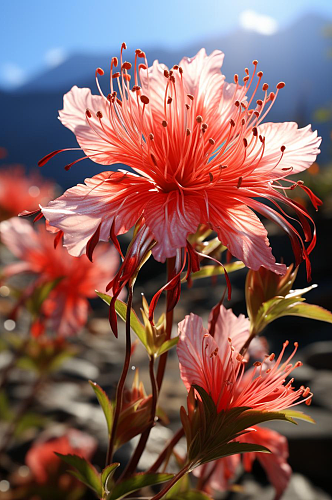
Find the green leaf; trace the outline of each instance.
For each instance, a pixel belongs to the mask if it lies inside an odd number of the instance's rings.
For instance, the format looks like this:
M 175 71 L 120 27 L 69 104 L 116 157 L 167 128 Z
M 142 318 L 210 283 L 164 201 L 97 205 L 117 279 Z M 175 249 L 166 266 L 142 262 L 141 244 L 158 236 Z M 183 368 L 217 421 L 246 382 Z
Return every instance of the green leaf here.
M 120 483 L 116 485 L 112 492 L 107 496 L 107 500 L 117 500 L 123 498 L 129 494 L 142 488 L 148 486 L 165 482 L 172 479 L 173 475 L 164 473 L 144 473 L 140 474 L 136 474 Z
M 284 297 L 277 296 L 263 303 L 257 314 L 254 327 L 256 334 L 260 333 L 266 325 L 281 317 L 288 316 L 295 316 L 304 317 L 325 322 L 332 323 L 332 313 L 322 307 L 315 305 L 306 303 L 304 298 L 299 295 L 295 295 L 295 292 L 291 292 L 288 296 Z M 309 287 L 307 289 L 297 291 L 300 293 L 304 293 L 313 287 Z
M 164 342 L 158 351 L 157 354 L 159 356 L 163 354 L 169 350 L 177 344 L 179 340 L 179 336 L 176 337 Z
M 109 436 L 110 435 L 112 431 L 113 419 L 113 406 L 107 395 L 103 389 L 96 383 L 90 380 L 89 382 L 95 393 L 104 413 L 106 419 L 108 431 Z
M 288 410 L 284 410 L 283 413 L 287 416 L 293 419 L 293 418 L 309 422 L 314 424 L 316 423 L 314 419 L 311 417 L 299 411 L 295 411 L 290 409 Z
M 191 273 L 191 279 L 194 280 L 202 278 L 221 275 L 225 274 L 225 272 L 230 273 L 244 268 L 246 266 L 240 261 L 236 261 L 225 265 L 224 267 L 222 266 L 211 265 L 205 266 L 195 273 Z
M 284 312 L 284 313 L 279 315 L 279 317 L 284 316 L 298 316 L 316 320 L 332 323 L 332 313 L 329 311 L 319 306 L 311 304 L 299 302 L 293 305 L 289 306 Z
M 63 455 L 59 453 L 54 453 L 66 463 L 76 469 L 76 471 L 70 471 L 76 478 L 90 488 L 97 494 L 98 498 L 102 497 L 102 488 L 100 475 L 94 467 L 88 461 L 83 458 L 76 455 Z
M 170 498 L 175 499 L 183 498 L 183 494 L 184 495 L 190 491 L 190 478 L 188 474 L 186 474 L 179 480 L 178 480 L 166 494 L 164 498 L 166 499 Z
M 101 474 L 101 478 L 103 490 L 103 497 L 104 495 L 104 491 L 107 495 L 108 494 L 110 493 L 113 486 L 113 477 L 116 470 L 120 465 L 120 463 L 115 463 L 111 464 L 105 468 L 103 470 Z
M 196 464 L 195 463 L 195 468 L 200 465 L 212 461 L 228 456 L 241 453 L 254 452 L 271 453 L 269 449 L 263 446 L 255 444 L 246 443 L 242 443 L 235 441 L 228 443 L 221 448 L 216 452 L 204 455 L 204 459 Z
M 132 329 L 145 347 L 147 346 L 146 333 L 144 327 L 138 318 L 134 310 L 131 308 L 130 320 L 130 324 Z M 115 308 L 116 312 L 121 319 L 126 322 L 127 305 L 118 298 L 115 302 Z M 111 296 L 96 291 L 97 295 L 106 303 L 110 305 L 112 298 Z

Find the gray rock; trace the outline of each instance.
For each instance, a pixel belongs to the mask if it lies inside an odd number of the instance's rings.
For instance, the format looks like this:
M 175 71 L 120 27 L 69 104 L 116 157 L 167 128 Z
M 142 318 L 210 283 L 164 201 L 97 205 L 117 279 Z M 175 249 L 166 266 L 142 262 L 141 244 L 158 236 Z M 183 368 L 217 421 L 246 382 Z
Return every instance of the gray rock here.
M 323 407 L 332 410 L 332 400 L 331 396 L 332 392 L 332 371 L 324 370 L 320 370 L 314 378 L 311 383 L 310 387 L 314 395 L 314 399 L 313 400 L 315 404 Z
M 320 342 L 316 342 L 305 347 L 299 354 L 299 356 L 302 361 L 310 366 L 319 370 L 332 370 L 332 341 L 324 341 Z

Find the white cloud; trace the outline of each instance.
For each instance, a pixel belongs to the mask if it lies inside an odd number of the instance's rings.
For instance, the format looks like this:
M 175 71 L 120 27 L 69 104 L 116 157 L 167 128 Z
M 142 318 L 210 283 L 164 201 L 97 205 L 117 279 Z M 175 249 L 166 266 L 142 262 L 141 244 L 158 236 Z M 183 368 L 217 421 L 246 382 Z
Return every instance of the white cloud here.
M 24 71 L 21 67 L 14 63 L 4 63 L 1 68 L 1 78 L 6 87 L 12 88 L 17 87 L 23 84 L 26 80 L 26 76 Z
M 54 48 L 47 51 L 45 55 L 45 60 L 48 66 L 51 67 L 55 67 L 59 65 L 65 61 L 67 57 L 67 55 L 64 49 L 60 47 L 56 48 Z
M 258 33 L 265 35 L 272 35 L 278 31 L 278 24 L 276 20 L 272 17 L 265 15 L 260 14 L 252 10 L 244 10 L 240 15 L 240 23 L 241 27 L 248 30 L 255 31 Z

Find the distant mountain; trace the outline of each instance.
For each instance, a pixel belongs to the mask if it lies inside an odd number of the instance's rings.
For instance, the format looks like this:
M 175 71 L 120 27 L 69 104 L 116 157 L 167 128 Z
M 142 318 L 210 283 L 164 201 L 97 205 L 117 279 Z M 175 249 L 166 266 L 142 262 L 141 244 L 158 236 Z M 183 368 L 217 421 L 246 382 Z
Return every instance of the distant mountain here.
M 252 32 L 240 30 L 226 36 L 215 37 L 208 40 L 199 40 L 190 46 L 171 52 L 154 48 L 140 47 L 146 51 L 150 64 L 155 58 L 171 66 L 179 61 L 183 55 L 193 56 L 201 47 L 205 47 L 208 53 L 217 48 L 225 52 L 223 71 L 228 81 L 232 81 L 234 73 L 244 74 L 244 68 L 251 65 L 252 59 L 259 59 L 259 69 L 264 71 L 264 81 L 268 82 L 272 88 L 280 81 L 286 81 L 286 88 L 280 92 L 276 104 L 269 115 L 269 119 L 276 121 L 284 121 L 297 120 L 302 126 L 311 122 L 324 138 L 321 159 L 325 161 L 331 156 L 330 123 L 315 123 L 314 114 L 316 109 L 332 104 L 331 72 L 332 62 L 330 55 L 331 40 L 324 35 L 324 28 L 331 22 L 314 14 L 303 18 L 291 26 L 271 36 L 265 36 Z M 35 166 L 39 158 L 53 150 L 77 145 L 73 134 L 63 127 L 57 119 L 57 110 L 62 108 L 62 95 L 74 85 L 95 89 L 94 72 L 97 67 L 102 67 L 107 75 L 111 57 L 118 54 L 120 48 L 115 48 L 113 53 L 105 55 L 74 55 L 57 67 L 46 71 L 14 92 L 8 93 L 0 93 L 0 104 L 6 129 L 1 133 L 0 146 L 6 147 L 10 154 L 7 162 L 19 162 L 31 167 Z M 65 153 L 53 159 L 43 170 L 46 176 L 54 177 L 64 187 L 70 186 L 104 169 L 87 160 L 79 164 L 68 172 L 64 172 L 62 166 L 74 159 L 73 154 Z M 105 83 L 105 93 L 108 80 L 106 76 L 100 81 Z M 132 60 L 129 50 L 126 54 L 126 60 Z

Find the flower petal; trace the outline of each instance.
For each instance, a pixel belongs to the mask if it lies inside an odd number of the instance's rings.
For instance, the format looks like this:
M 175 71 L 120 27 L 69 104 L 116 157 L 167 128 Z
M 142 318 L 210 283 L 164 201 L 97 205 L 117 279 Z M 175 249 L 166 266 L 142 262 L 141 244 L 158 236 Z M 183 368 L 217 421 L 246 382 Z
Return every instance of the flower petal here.
M 230 198 L 221 198 L 219 192 L 219 199 L 216 195 L 217 193 L 211 193 L 209 197 L 209 203 L 210 221 L 212 226 L 216 231 L 221 242 L 230 250 L 231 254 L 238 258 L 248 267 L 254 270 L 258 270 L 260 265 L 278 274 L 284 275 L 287 267 L 283 264 L 276 263 L 270 247 L 266 229 L 252 210 L 244 204 L 238 203 Z
M 202 323 L 202 319 L 194 314 L 191 314 L 178 324 L 180 337 L 177 347 L 181 377 L 188 391 L 193 384 L 200 386 L 211 396 L 216 404 L 218 400 L 224 377 L 222 365 L 219 357 L 216 353 L 218 352 L 218 346 L 214 339 L 207 332 Z
M 104 172 L 91 178 L 85 179 L 85 184 L 80 184 L 66 191 L 62 196 L 51 202 L 41 210 L 51 225 L 61 229 L 64 233 L 64 245 L 71 255 L 78 256 L 84 253 L 87 243 L 96 231 L 101 222 L 100 233 L 100 241 L 109 241 L 111 227 L 114 220 L 114 231 L 116 235 L 127 232 L 141 216 L 149 192 L 154 186 L 147 180 L 130 173 L 118 171 L 119 172 Z
M 189 195 L 182 197 L 178 191 L 174 191 L 169 193 L 158 193 L 151 197 L 145 208 L 144 213 L 146 224 L 149 228 L 157 241 L 157 245 L 153 248 L 152 252 L 155 259 L 161 262 L 165 262 L 165 259 L 176 255 L 176 250 L 185 247 L 188 234 L 195 233 L 198 225 L 201 221 L 201 212 L 198 200 L 195 196 Z
M 239 438 L 243 442 L 257 444 L 267 447 L 271 452 L 271 454 L 257 453 L 251 453 L 243 455 L 243 459 L 245 470 L 249 472 L 252 468 L 252 463 L 255 458 L 259 460 L 262 466 L 265 470 L 270 481 L 276 490 L 277 495 L 276 500 L 280 498 L 287 486 L 291 476 L 292 470 L 290 466 L 287 462 L 288 454 L 289 456 L 287 439 L 277 432 L 270 429 L 257 426 L 254 426 L 255 431 L 249 433 Z
M 100 110 L 104 116 L 107 112 L 105 105 L 106 99 L 100 96 L 91 95 L 91 90 L 87 88 L 79 88 L 75 85 L 68 93 L 64 95 L 63 105 L 63 109 L 59 111 L 59 118 L 62 124 L 68 128 L 74 133 L 79 144 L 89 158 L 100 164 L 109 165 L 116 162 L 112 156 L 116 151 L 114 146 L 101 127 L 96 114 Z M 91 117 L 87 121 L 86 110 L 91 111 Z
M 243 314 L 236 316 L 231 309 L 227 309 L 221 304 L 217 321 L 215 325 L 214 338 L 219 348 L 219 356 L 223 359 L 226 354 L 229 355 L 229 343 L 228 339 L 231 339 L 232 345 L 238 353 L 249 336 L 250 322 Z M 212 318 L 212 311 L 210 317 L 210 322 Z
M 322 138 L 317 136 L 317 131 L 312 131 L 311 125 L 299 129 L 297 123 L 293 122 L 286 122 L 282 123 L 266 123 L 258 127 L 258 134 L 265 137 L 265 146 L 264 155 L 253 174 L 268 174 L 269 178 L 277 178 L 292 174 L 298 173 L 310 167 L 320 152 L 319 148 Z M 282 145 L 286 148 L 280 163 L 281 151 Z M 255 148 L 249 158 L 255 153 Z
M 208 57 L 205 50 L 206 49 L 201 49 L 194 58 L 190 58 L 186 57 L 181 60 L 180 65 L 183 70 L 183 78 L 186 92 L 194 96 L 195 100 L 204 103 L 205 106 L 212 106 L 216 103 L 222 92 L 222 88 L 225 77 L 222 74 L 220 70 L 223 63 L 224 55 L 221 51 L 217 50 L 213 51 Z

